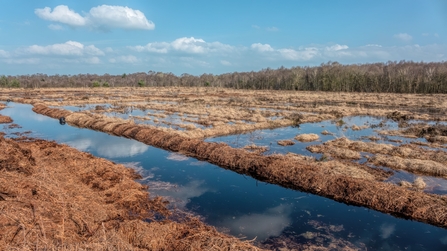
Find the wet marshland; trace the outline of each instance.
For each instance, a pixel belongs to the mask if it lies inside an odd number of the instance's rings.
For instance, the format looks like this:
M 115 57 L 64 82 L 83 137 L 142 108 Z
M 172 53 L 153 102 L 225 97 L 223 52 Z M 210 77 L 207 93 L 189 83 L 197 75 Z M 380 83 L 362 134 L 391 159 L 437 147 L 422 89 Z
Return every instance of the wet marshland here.
M 81 129 L 65 125 L 59 125 L 58 121 L 32 112 L 30 106 L 10 102 L 0 113 L 11 117 L 22 128 L 11 128 L 7 123 L 2 130 L 9 135 L 15 137 L 17 133 L 30 131 L 29 136 L 65 143 L 78 149 L 140 170 L 144 177 L 141 182 L 149 184 L 151 194 L 166 196 L 171 202 L 172 207 L 198 215 L 207 223 L 236 236 L 242 236 L 262 242 L 278 242 L 282 239 L 289 239 L 295 242 L 307 242 L 325 245 L 336 243 L 361 249 L 384 250 L 444 250 L 447 246 L 447 230 L 421 223 L 397 218 L 389 215 L 360 207 L 350 206 L 317 196 L 257 181 L 250 177 L 244 176 L 192 158 L 158 149 L 135 141 L 85 129 Z M 356 140 L 373 135 L 379 137 L 371 127 L 358 131 L 350 130 L 350 125 L 379 124 L 382 119 L 369 117 L 354 117 L 346 120 L 346 124 L 341 126 L 332 121 L 313 124 L 303 124 L 298 127 L 291 127 L 257 131 L 246 134 L 208 139 L 210 141 L 222 141 L 236 147 L 242 147 L 248 144 L 266 145 L 269 150 L 263 154 L 294 152 L 319 158 L 320 154 L 311 154 L 305 147 L 343 136 Z M 320 142 L 297 143 L 292 146 L 279 146 L 275 141 L 283 139 L 292 139 L 296 134 L 313 133 L 319 134 Z M 390 136 L 381 140 L 393 143 L 390 139 L 408 141 L 415 140 Z M 334 135 L 320 135 L 324 129 Z M 392 177 L 407 175 L 405 172 L 400 172 Z M 389 127 L 396 126 L 391 122 L 387 122 Z

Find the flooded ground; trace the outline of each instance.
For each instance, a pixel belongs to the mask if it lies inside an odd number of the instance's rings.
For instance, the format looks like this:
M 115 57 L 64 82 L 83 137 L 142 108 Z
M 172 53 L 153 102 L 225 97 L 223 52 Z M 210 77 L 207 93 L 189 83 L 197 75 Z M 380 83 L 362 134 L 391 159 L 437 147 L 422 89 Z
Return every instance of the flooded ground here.
M 3 109 L 0 113 L 11 117 L 22 128 L 10 128 L 5 124 L 3 131 L 15 137 L 14 133 L 31 131 L 30 136 L 61 142 L 82 150 L 140 170 L 144 177 L 141 182 L 149 184 L 151 193 L 168 197 L 172 207 L 199 215 L 209 224 L 236 236 L 244 236 L 261 244 L 282 243 L 286 240 L 298 243 L 311 243 L 324 246 L 335 245 L 352 247 L 357 249 L 384 250 L 445 250 L 447 246 L 447 230 L 422 223 L 396 218 L 392 216 L 360 207 L 350 206 L 317 196 L 257 181 L 250 177 L 244 176 L 192 158 L 151 147 L 136 141 L 89 130 L 59 124 L 57 120 L 31 112 L 31 106 L 14 103 L 9 103 L 9 108 Z M 251 140 L 249 135 L 241 135 L 240 138 L 248 137 L 248 141 L 263 140 L 277 146 L 276 142 L 268 141 L 269 137 L 276 140 L 293 138 L 296 134 L 315 131 L 310 123 L 309 128 L 303 125 L 298 128 L 287 128 L 269 133 L 278 134 Z M 330 121 L 322 127 L 317 125 L 318 130 L 327 130 L 334 133 L 343 133 L 347 136 L 356 134 L 348 130 L 339 132 Z M 285 148 L 299 149 L 311 143 L 304 143 L 301 147 L 297 144 Z M 334 136 L 320 136 L 320 140 L 331 140 Z M 283 146 L 273 151 L 280 152 Z M 358 126 L 363 123 L 354 121 Z M 378 122 L 374 120 L 371 124 Z

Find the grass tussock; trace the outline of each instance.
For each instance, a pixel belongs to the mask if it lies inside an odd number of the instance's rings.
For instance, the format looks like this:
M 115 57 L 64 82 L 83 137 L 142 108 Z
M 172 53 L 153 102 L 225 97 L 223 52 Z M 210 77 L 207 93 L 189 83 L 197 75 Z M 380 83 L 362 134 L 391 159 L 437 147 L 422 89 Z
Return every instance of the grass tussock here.
M 319 136 L 316 134 L 311 133 L 309 134 L 300 134 L 296 136 L 295 137 L 296 140 L 303 142 L 310 142 L 315 141 L 319 139 Z
M 390 144 L 383 144 L 372 142 L 352 141 L 346 138 L 341 138 L 324 143 L 324 146 L 331 148 L 335 147 L 353 150 L 353 151 L 366 152 L 377 154 L 381 154 L 400 157 L 404 158 L 422 160 L 426 160 L 441 163 L 439 164 L 447 165 L 447 153 L 444 151 L 440 151 L 430 150 L 419 147 L 414 144 L 409 144 L 398 146 L 394 146 Z
M 143 125 L 129 125 L 123 122 L 109 128 L 114 134 L 128 137 L 153 146 L 191 156 L 234 171 L 242 174 L 246 174 L 263 181 L 327 197 L 337 201 L 366 207 L 395 215 L 429 223 L 438 226 L 447 227 L 447 198 L 441 196 L 413 191 L 398 186 L 373 179 L 355 178 L 348 175 L 333 172 L 328 168 L 323 167 L 321 162 L 304 161 L 290 156 L 274 155 L 265 156 L 249 152 L 243 149 L 236 149 L 222 143 L 205 142 L 201 140 L 189 138 L 182 135 Z M 117 123 L 112 121 L 102 120 L 91 115 L 83 115 L 89 117 L 78 121 L 73 125 L 85 124 L 86 127 L 101 131 L 110 124 Z M 50 113 L 47 109 L 38 109 Z
M 447 166 L 443 164 L 433 161 L 429 160 L 409 159 L 404 158 L 396 156 L 389 156 L 381 154 L 377 154 L 369 159 L 368 162 L 377 165 L 385 166 L 394 169 L 400 170 L 404 170 L 415 173 L 436 176 L 447 177 Z
M 313 153 L 319 153 L 328 154 L 334 158 L 349 159 L 359 159 L 361 158 L 361 154 L 359 152 L 348 149 L 341 148 L 328 146 L 324 145 L 310 145 L 312 146 L 307 146 L 306 149 Z
M 0 137 L 0 144 L 3 150 L 0 155 L 0 250 L 260 250 L 249 243 L 223 234 L 193 218 L 178 222 L 174 222 L 167 219 L 163 221 L 155 221 L 154 215 L 167 216 L 171 213 L 165 207 L 165 202 L 159 197 L 150 200 L 146 187 L 134 181 L 139 176 L 132 170 L 103 159 L 96 158 L 87 153 L 80 152 L 67 146 L 41 140 L 34 140 L 22 142 Z
M 290 146 L 295 144 L 295 142 L 291 140 L 280 140 L 276 143 L 279 145 L 284 146 Z
M 0 124 L 11 123 L 14 121 L 8 116 L 0 115 Z

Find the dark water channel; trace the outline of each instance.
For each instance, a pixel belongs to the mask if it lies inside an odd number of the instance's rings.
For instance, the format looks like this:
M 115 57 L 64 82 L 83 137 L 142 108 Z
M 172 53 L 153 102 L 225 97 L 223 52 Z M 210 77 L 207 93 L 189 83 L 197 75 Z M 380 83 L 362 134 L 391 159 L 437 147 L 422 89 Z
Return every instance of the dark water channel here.
M 418 222 L 396 218 L 392 216 L 360 207 L 350 206 L 317 196 L 283 188 L 279 186 L 258 182 L 252 178 L 235 173 L 201 161 L 152 147 L 136 141 L 86 129 L 81 129 L 66 125 L 59 125 L 58 121 L 32 112 L 30 105 L 9 103 L 7 108 L 1 110 L 0 114 L 9 116 L 23 128 L 9 129 L 7 124 L 3 126 L 3 131 L 10 135 L 15 132 L 32 131 L 31 136 L 64 143 L 83 151 L 89 152 L 96 156 L 101 157 L 139 169 L 144 175 L 144 182 L 150 184 L 150 193 L 166 196 L 172 201 L 172 206 L 200 215 L 207 223 L 236 236 L 245 236 L 250 239 L 256 238 L 261 242 L 276 236 L 281 236 L 297 242 L 305 242 L 326 245 L 330 242 L 348 242 L 359 247 L 364 247 L 370 250 L 447 250 L 447 230 Z

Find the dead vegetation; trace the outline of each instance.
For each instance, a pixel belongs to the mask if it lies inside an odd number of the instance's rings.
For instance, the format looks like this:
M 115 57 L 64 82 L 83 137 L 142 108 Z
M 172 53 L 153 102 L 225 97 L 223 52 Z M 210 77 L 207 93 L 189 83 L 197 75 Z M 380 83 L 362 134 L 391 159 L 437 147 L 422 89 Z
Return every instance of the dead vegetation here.
M 259 180 L 327 197 L 345 203 L 368 207 L 379 211 L 424 222 L 443 227 L 447 227 L 447 197 L 410 190 L 388 183 L 384 183 L 377 179 L 369 179 L 353 177 L 344 173 L 338 172 L 336 168 L 325 168 L 324 162 L 318 162 L 292 156 L 277 155 L 263 156 L 240 149 L 236 149 L 222 143 L 213 143 L 185 137 L 179 134 L 145 126 L 132 124 L 109 119 L 97 115 L 70 113 L 66 111 L 49 108 L 41 104 L 35 104 L 33 111 L 56 118 L 65 113 L 67 123 L 77 126 L 105 132 L 134 139 L 144 143 L 164 149 L 185 154 L 232 170 L 239 173 L 250 175 Z
M 295 144 L 296 143 L 292 140 L 281 140 L 277 142 L 278 145 L 285 146 L 290 146 Z
M 0 124 L 11 123 L 14 121 L 8 116 L 0 115 Z
M 319 136 L 316 134 L 311 133 L 309 134 L 300 134 L 296 136 L 295 137 L 296 140 L 303 142 L 310 142 L 315 141 L 319 139 Z
M 406 122 L 411 118 L 425 120 L 432 120 L 447 121 L 447 115 L 445 111 L 446 95 L 442 94 L 431 95 L 409 94 L 345 93 L 311 92 L 252 90 L 241 90 L 218 88 L 185 88 L 170 87 L 132 88 L 90 88 L 80 89 L 65 88 L 57 89 L 4 89 L 0 95 L 0 100 L 5 100 L 14 97 L 15 102 L 34 104 L 38 102 L 43 103 L 47 106 L 80 105 L 97 104 L 91 107 L 90 111 L 98 114 L 114 112 L 124 114 L 134 109 L 143 111 L 154 110 L 144 117 L 157 119 L 157 126 L 173 127 L 167 130 L 174 131 L 178 128 L 186 128 L 187 130 L 180 132 L 183 136 L 193 138 L 202 138 L 242 133 L 260 129 L 276 128 L 287 126 L 297 126 L 302 123 L 317 122 L 325 120 L 334 120 L 343 121 L 342 117 L 347 116 L 366 115 L 387 117 L 399 122 Z M 173 114 L 182 114 L 182 119 L 174 123 L 170 120 Z M 353 126 L 353 130 L 362 129 L 366 126 Z M 113 107 L 106 107 L 100 104 L 109 104 Z M 180 122 L 185 120 L 189 125 Z
M 139 176 L 132 170 L 103 159 L 96 158 L 89 154 L 80 152 L 67 146 L 41 140 L 18 141 L 0 137 L 0 221 L 0 250 L 7 250 L 260 250 L 251 244 L 218 232 L 214 228 L 205 225 L 197 219 L 192 218 L 177 222 L 168 219 L 156 220 L 167 216 L 171 213 L 165 207 L 165 202 L 159 197 L 150 200 L 146 187 L 134 181 Z
M 352 141 L 346 138 L 340 138 L 324 143 L 323 145 L 311 146 L 307 148 L 310 152 L 326 153 L 337 158 L 357 159 L 361 158 L 359 152 L 368 152 L 376 155 L 367 159 L 369 162 L 377 165 L 385 166 L 390 168 L 404 170 L 419 174 L 447 177 L 447 153 L 443 151 L 428 150 L 417 146 L 413 144 L 394 146 L 390 144 L 383 144 L 372 142 Z

